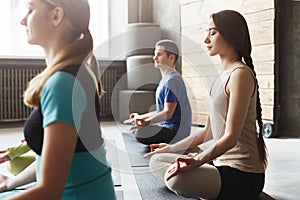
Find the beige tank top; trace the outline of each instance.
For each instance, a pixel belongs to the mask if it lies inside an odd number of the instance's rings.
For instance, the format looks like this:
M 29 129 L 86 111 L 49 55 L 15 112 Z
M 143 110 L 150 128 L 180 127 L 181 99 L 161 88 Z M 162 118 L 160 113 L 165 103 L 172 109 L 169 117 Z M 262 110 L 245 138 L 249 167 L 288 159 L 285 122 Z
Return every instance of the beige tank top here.
M 214 164 L 217 166 L 229 166 L 238 169 L 242 171 L 254 173 L 262 173 L 266 170 L 263 164 L 259 157 L 257 141 L 258 137 L 258 134 L 256 130 L 256 97 L 257 89 L 255 89 L 254 93 L 250 101 L 247 116 L 239 139 L 236 145 L 225 153 L 214 160 Z M 210 118 L 211 124 L 211 128 L 214 140 L 218 140 L 220 138 L 224 135 L 225 127 L 226 123 L 225 122 L 228 110 L 229 98 L 225 90 L 226 85 L 228 82 L 233 71 L 239 68 L 245 68 L 249 70 L 254 77 L 252 70 L 246 66 L 241 66 L 233 69 L 224 73 L 217 77 L 212 85 L 209 95 L 206 100 L 207 107 Z

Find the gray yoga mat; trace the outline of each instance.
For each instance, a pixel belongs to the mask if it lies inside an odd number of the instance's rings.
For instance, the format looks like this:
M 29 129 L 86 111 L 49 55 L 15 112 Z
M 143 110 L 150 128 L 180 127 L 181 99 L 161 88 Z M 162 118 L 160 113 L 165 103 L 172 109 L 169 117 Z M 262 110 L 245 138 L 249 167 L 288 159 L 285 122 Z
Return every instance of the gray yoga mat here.
M 138 186 L 143 200 L 193 200 L 196 198 L 189 198 L 181 196 L 179 196 L 172 192 L 165 186 L 164 182 L 159 179 L 152 174 L 149 169 L 149 167 L 135 167 L 133 169 L 136 180 Z
M 142 167 L 149 166 L 149 158 L 144 158 L 143 156 L 150 151 L 149 145 L 145 145 L 137 141 L 131 133 L 122 133 L 123 138 L 127 152 L 131 165 L 131 167 Z

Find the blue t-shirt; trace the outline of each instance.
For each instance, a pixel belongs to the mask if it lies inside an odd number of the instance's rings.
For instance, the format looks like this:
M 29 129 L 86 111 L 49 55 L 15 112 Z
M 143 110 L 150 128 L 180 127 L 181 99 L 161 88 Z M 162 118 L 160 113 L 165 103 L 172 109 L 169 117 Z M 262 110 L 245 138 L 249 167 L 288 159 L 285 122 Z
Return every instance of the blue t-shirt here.
M 170 102 L 177 103 L 177 105 L 173 115 L 170 119 L 160 123 L 159 124 L 168 128 L 172 130 L 177 133 L 175 139 L 178 140 L 182 139 L 190 135 L 190 131 L 192 122 L 192 114 L 190 105 L 185 85 L 181 76 L 178 72 L 172 72 L 164 79 L 162 79 L 156 91 L 156 111 L 159 112 L 163 110 L 166 102 Z

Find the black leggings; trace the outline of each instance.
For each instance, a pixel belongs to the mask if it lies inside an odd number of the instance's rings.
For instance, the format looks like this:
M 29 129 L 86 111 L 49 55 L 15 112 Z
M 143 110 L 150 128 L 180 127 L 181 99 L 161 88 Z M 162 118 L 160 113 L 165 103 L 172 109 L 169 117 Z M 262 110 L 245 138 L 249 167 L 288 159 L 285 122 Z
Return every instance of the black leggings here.
M 135 138 L 140 142 L 147 145 L 159 143 L 170 143 L 175 136 L 176 134 L 177 133 L 168 128 L 155 125 L 149 125 L 144 127 L 143 127 L 136 130 L 134 134 L 135 134 Z
M 217 168 L 221 176 L 221 191 L 218 197 L 218 200 L 255 200 L 260 193 L 262 192 L 264 185 L 265 178 L 265 174 L 263 173 L 249 173 L 241 171 L 231 167 L 225 166 L 219 166 Z

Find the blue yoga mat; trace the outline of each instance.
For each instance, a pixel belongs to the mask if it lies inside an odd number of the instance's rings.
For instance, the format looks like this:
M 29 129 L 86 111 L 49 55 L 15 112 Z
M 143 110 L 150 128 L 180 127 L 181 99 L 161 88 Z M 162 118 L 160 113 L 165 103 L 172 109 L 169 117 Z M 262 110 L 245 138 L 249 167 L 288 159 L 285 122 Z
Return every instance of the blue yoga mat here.
M 20 193 L 18 192 L 22 192 L 22 190 L 11 190 L 13 191 L 8 191 L 0 193 L 0 200 L 3 199 L 4 199 L 11 196 Z

